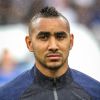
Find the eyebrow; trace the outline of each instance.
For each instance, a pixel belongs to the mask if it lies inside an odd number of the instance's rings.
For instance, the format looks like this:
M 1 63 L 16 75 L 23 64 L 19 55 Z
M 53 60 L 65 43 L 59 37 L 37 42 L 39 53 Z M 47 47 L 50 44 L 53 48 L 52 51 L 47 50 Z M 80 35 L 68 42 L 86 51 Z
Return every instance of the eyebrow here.
M 60 32 L 53 32 L 56 34 L 60 34 L 67 35 L 69 33 L 62 31 L 58 31 Z
M 40 35 L 48 35 L 46 34 L 50 35 L 50 32 L 41 31 L 38 33 L 38 37 Z
M 46 34 L 51 34 L 51 32 L 46 31 L 48 32 L 45 31 L 41 31 L 37 34 L 39 35 Z M 55 34 L 68 34 L 68 32 L 60 31 L 56 32 L 53 33 Z

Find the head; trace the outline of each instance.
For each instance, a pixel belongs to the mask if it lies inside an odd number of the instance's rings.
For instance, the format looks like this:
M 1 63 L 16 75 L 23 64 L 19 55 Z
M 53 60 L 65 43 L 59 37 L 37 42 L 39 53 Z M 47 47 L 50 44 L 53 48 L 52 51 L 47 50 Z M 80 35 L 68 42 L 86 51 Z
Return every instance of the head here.
M 29 50 L 30 51 L 34 53 L 35 58 L 36 62 L 36 67 L 37 65 L 38 69 L 43 70 L 56 71 L 62 69 L 67 69 L 68 63 L 68 58 L 69 52 L 71 49 L 73 45 L 73 36 L 74 35 L 70 34 L 70 28 L 68 20 L 62 15 L 57 11 L 56 10 L 55 8 L 51 7 L 47 7 L 43 9 L 40 12 L 34 16 L 30 22 L 29 27 L 29 36 L 26 37 L 26 43 Z

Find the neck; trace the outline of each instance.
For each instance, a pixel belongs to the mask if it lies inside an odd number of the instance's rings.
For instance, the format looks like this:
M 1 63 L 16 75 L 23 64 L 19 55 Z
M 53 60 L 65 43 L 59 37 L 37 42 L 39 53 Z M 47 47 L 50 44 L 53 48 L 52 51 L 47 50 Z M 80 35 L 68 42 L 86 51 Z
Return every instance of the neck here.
M 44 75 L 48 77 L 55 78 L 62 76 L 67 70 L 68 69 L 68 65 L 66 64 L 59 68 L 60 69 L 55 70 L 51 70 L 41 66 L 40 67 L 37 63 L 36 65 L 37 69 Z

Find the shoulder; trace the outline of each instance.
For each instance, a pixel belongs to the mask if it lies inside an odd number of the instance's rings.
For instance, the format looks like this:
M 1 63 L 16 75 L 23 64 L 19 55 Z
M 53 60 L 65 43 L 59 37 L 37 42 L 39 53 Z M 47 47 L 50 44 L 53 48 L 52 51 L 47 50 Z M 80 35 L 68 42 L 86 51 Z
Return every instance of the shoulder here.
M 32 85 L 33 78 L 31 74 L 31 70 L 29 70 L 25 72 L 20 75 L 12 81 L 9 83 L 5 85 L 0 88 L 0 100 L 2 97 L 2 100 L 11 100 L 11 98 L 14 100 L 16 99 L 14 98 L 17 98 L 23 93 L 26 88 L 27 90 L 27 88 L 31 83 Z
M 69 70 L 71 71 L 71 74 L 74 82 L 76 82 L 78 84 L 85 90 L 95 98 L 99 98 L 100 100 L 100 82 L 99 82 L 91 77 L 83 73 L 73 69 Z

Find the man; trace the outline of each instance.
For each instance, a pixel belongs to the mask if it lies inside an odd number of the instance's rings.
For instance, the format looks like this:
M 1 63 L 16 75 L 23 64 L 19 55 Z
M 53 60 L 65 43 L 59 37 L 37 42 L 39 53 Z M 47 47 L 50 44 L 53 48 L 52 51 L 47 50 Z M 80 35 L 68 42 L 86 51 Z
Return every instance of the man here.
M 29 51 L 34 53 L 35 59 L 35 63 L 34 67 L 30 70 L 24 73 L 11 82 L 0 89 L 0 100 L 100 100 L 100 83 L 86 75 L 73 69 L 69 68 L 68 63 L 68 57 L 69 53 L 72 48 L 73 44 L 73 38 L 74 38 L 73 34 L 70 34 L 70 28 L 68 20 L 62 15 L 58 12 L 52 7 L 44 7 L 39 13 L 34 16 L 30 22 L 29 27 L 29 36 L 26 36 L 26 43 L 29 50 Z

